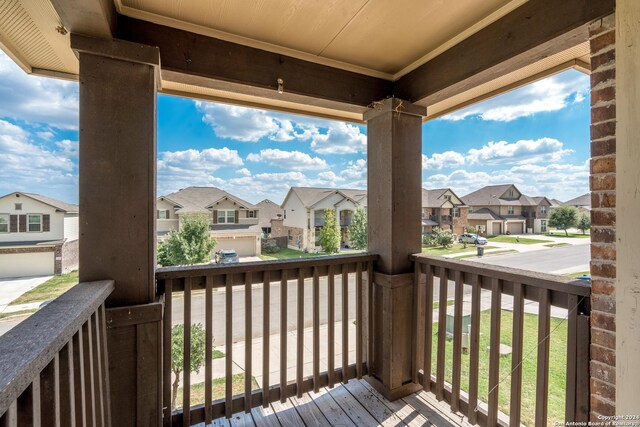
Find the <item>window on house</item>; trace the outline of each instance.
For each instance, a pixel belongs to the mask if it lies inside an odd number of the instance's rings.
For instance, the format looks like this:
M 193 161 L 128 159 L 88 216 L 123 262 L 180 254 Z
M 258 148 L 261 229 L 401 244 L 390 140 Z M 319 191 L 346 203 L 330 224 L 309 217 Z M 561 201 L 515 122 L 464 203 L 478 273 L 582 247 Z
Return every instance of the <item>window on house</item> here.
M 217 222 L 220 224 L 231 224 L 235 223 L 235 210 L 218 210 L 217 213 Z
M 159 210 L 158 213 L 158 219 L 170 219 L 170 217 L 169 210 Z
M 444 196 L 446 200 L 451 200 L 451 195 L 446 195 Z
M 545 214 L 546 212 L 546 208 L 545 206 L 541 206 L 541 210 L 540 208 L 541 214 Z
M 508 213 L 509 215 L 513 215 L 514 213 L 514 208 L 513 206 L 509 206 L 508 209 Z
M 28 217 L 28 231 L 31 232 L 41 232 L 42 230 L 42 216 L 39 214 L 29 214 Z
M 453 217 L 460 217 L 460 212 L 459 208 L 454 208 L 453 207 L 452 212 Z
M 509 189 L 508 195 L 509 197 L 513 197 L 514 195 L 514 193 L 512 189 L 510 191 Z
M 9 215 L 7 214 L 0 214 L 0 233 L 5 233 L 9 232 Z
M 247 211 L 247 218 L 255 218 L 256 216 L 256 212 L 252 210 L 248 210 L 250 211 Z
M 294 240 L 293 239 L 292 231 L 290 230 L 288 230 L 288 240 L 290 241 Z
M 470 205 L 468 208 L 468 213 L 472 213 L 473 211 L 473 209 Z
M 22 203 L 15 203 L 15 209 L 16 211 L 21 210 L 22 210 Z
M 547 222 L 546 220 L 542 220 L 541 223 L 541 232 L 545 233 L 546 231 L 547 233 Z
M 288 218 L 287 217 L 287 212 L 285 208 L 284 213 L 284 219 Z

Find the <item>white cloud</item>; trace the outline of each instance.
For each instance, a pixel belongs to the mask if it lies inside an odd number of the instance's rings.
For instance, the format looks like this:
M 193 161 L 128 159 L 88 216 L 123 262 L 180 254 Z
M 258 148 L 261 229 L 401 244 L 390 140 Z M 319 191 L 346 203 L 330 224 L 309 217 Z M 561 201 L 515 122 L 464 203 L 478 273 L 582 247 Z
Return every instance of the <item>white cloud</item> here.
M 285 151 L 277 149 L 266 149 L 256 153 L 252 153 L 247 156 L 247 160 L 253 162 L 261 162 L 284 169 L 299 171 L 304 170 L 321 170 L 329 168 L 326 161 L 318 157 L 312 157 L 308 154 L 297 151 Z
M 250 177 L 251 175 L 251 173 L 249 169 L 245 168 L 241 168 L 241 169 L 236 170 L 236 174 L 246 177 Z
M 362 180 L 366 180 L 367 174 L 367 159 L 359 159 L 354 161 L 349 161 L 346 168 L 340 172 L 340 176 L 345 179 L 357 181 Z
M 443 120 L 460 120 L 473 116 L 479 116 L 482 120 L 507 122 L 523 117 L 527 117 L 537 113 L 558 111 L 573 103 L 582 102 L 589 91 L 589 77 L 575 70 L 571 70 L 536 82 L 526 86 L 444 116 Z
M 463 154 L 453 151 L 447 151 L 442 153 L 435 153 L 430 157 L 423 155 L 422 158 L 422 165 L 423 169 L 438 170 L 445 168 L 449 168 L 461 166 L 465 163 L 465 157 Z
M 520 140 L 514 143 L 509 143 L 505 141 L 490 142 L 479 149 L 469 149 L 466 159 L 469 163 L 474 164 L 526 163 L 539 162 L 556 162 L 566 155 L 572 153 L 573 150 L 563 148 L 563 143 L 555 139 L 546 137 L 535 140 Z
M 233 139 L 248 142 L 257 142 L 260 138 L 269 137 L 273 139 L 282 140 L 292 139 L 283 133 L 281 127 L 280 122 L 263 110 L 260 110 L 238 106 L 212 103 L 200 101 L 195 101 L 196 107 L 203 115 L 202 120 L 213 128 L 218 137 Z
M 341 122 L 331 122 L 326 133 L 317 133 L 312 137 L 311 148 L 315 152 L 323 154 L 339 154 L 362 153 L 366 152 L 367 142 L 367 138 L 366 134 L 362 133 L 359 127 L 357 126 Z
M 318 173 L 317 178 L 320 181 L 327 183 L 336 183 L 345 179 L 337 175 L 332 171 L 325 171 L 327 172 L 322 172 Z
M 71 202 L 77 200 L 77 167 L 66 151 L 55 144 L 39 144 L 33 141 L 31 133 L 21 127 L 0 119 L 0 182 L 0 192 L 5 193 L 16 191 L 22 191 L 44 193 L 50 196 Z
M 7 55 L 0 51 L 0 81 L 4 82 L 0 86 L 0 116 L 32 123 L 45 123 L 50 127 L 66 129 L 78 129 L 78 108 L 79 102 L 78 83 L 28 75 L 13 62 Z

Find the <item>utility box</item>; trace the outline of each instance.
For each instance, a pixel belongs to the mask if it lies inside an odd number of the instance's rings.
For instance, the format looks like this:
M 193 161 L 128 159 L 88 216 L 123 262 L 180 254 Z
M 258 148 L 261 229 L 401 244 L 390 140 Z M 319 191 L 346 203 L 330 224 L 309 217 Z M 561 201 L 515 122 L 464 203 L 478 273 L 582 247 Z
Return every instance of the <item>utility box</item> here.
M 471 307 L 470 302 L 464 301 L 462 309 L 462 334 L 470 334 L 471 318 Z M 447 307 L 446 326 L 446 332 L 448 338 L 452 338 L 454 329 L 454 305 L 452 305 Z

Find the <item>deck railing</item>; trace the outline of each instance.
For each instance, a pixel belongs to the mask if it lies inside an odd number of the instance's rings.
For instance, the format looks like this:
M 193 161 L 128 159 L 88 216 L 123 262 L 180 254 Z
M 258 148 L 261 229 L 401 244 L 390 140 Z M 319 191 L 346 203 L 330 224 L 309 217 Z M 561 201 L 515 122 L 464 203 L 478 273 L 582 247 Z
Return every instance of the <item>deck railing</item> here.
M 567 310 L 560 312 L 561 321 L 567 321 L 566 352 L 566 387 L 564 420 L 569 421 L 588 421 L 588 386 L 589 306 L 590 286 L 567 278 L 502 267 L 424 255 L 414 255 L 416 281 L 414 307 L 418 324 L 414 357 L 414 381 L 422 383 L 425 389 L 434 392 L 436 397 L 449 403 L 452 411 L 464 413 L 472 424 L 521 426 L 523 358 L 535 353 L 537 357 L 535 380 L 535 426 L 548 424 L 550 328 L 552 308 Z M 500 375 L 501 341 L 501 314 L 504 307 L 503 294 L 513 298 L 513 304 L 508 307 L 513 314 L 510 376 Z M 479 402 L 479 358 L 484 349 L 480 347 L 481 311 L 490 308 L 488 377 L 488 402 Z M 537 344 L 533 351 L 525 353 L 523 348 L 525 309 L 526 301 L 530 313 L 537 314 Z M 461 359 L 463 352 L 463 337 L 468 343 L 469 351 L 468 390 L 461 390 Z M 508 410 L 499 411 L 499 392 L 510 383 Z M 470 331 L 463 331 L 463 308 L 468 309 L 470 304 Z M 451 357 L 451 373 L 445 373 L 446 357 Z M 453 311 L 448 308 L 451 290 L 453 286 Z M 434 287 L 438 292 L 437 308 L 434 304 Z M 437 338 L 433 335 L 434 323 L 437 323 Z M 451 381 L 445 382 L 445 375 L 450 375 Z M 452 345 L 452 352 L 447 351 L 447 345 Z M 435 358 L 435 373 L 431 367 Z M 450 336 L 453 344 L 447 344 Z M 482 308 L 483 292 L 485 303 Z
M 159 293 L 164 296 L 163 389 L 163 417 L 165 426 L 176 425 L 188 426 L 203 422 L 208 424 L 214 419 L 242 411 L 249 412 L 252 408 L 296 396 L 300 397 L 303 393 L 366 375 L 371 332 L 369 318 L 372 268 L 376 255 L 360 254 L 305 259 L 247 263 L 219 266 L 167 267 L 156 271 Z M 204 403 L 192 405 L 191 374 L 192 304 L 196 291 L 200 304 L 204 300 L 204 328 L 205 334 L 204 363 Z M 212 371 L 213 329 L 219 322 L 224 322 L 225 381 L 224 398 L 214 400 L 212 393 Z M 172 325 L 181 321 L 184 326 L 182 341 L 182 409 L 172 410 Z M 279 326 L 276 331 L 280 353 L 278 364 L 279 384 L 270 384 L 270 372 L 274 364 L 270 359 L 270 339 L 273 330 L 270 310 L 274 306 L 270 289 L 279 287 Z M 234 395 L 232 384 L 234 333 L 244 336 L 244 391 Z M 259 331 L 262 335 L 262 366 L 253 368 L 251 339 L 254 335 L 253 295 L 262 292 L 262 313 Z M 310 291 L 312 296 L 312 344 L 312 375 L 304 375 L 304 349 L 305 312 L 304 295 Z M 288 381 L 287 347 L 291 329 L 296 330 L 295 380 Z M 326 370 L 321 369 L 321 318 L 327 325 L 327 335 L 322 347 L 326 348 Z M 295 280 L 295 322 L 288 318 L 289 289 Z M 340 318 L 341 360 L 336 360 L 336 317 Z M 183 297 L 182 319 L 174 319 L 176 312 L 174 306 L 180 293 Z M 243 331 L 233 331 L 234 318 L 239 314 L 244 316 Z M 243 310 L 234 310 L 234 291 L 244 299 Z M 224 299 L 224 310 L 214 310 L 214 295 Z M 262 386 L 257 390 L 253 382 L 253 374 L 262 374 Z M 321 312 L 320 291 L 326 296 L 326 312 Z M 349 348 L 355 347 L 355 363 L 349 363 Z M 349 302 L 351 290 L 355 292 L 355 301 Z M 336 280 L 341 289 L 337 297 Z M 336 313 L 336 302 L 340 303 L 340 311 Z M 355 334 L 348 332 L 355 324 Z M 350 307 L 354 308 L 354 316 L 350 312 Z
M 111 426 L 109 395 L 108 365 L 104 301 L 114 289 L 113 280 L 78 284 L 0 337 L 0 426 L 54 425 L 59 426 Z

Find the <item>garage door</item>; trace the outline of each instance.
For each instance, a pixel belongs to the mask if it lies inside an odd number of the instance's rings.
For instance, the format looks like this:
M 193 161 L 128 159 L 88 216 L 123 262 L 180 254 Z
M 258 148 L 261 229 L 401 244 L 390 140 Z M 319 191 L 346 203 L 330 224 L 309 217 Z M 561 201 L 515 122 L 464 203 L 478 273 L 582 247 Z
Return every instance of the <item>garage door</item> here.
M 240 237 L 235 239 L 225 239 L 217 238 L 217 244 L 214 250 L 218 250 L 222 249 L 229 250 L 233 249 L 237 252 L 239 256 L 256 256 L 256 237 Z
M 492 225 L 492 233 L 493 235 L 497 235 L 502 234 L 502 228 L 501 226 L 502 224 L 498 222 L 494 222 Z
M 54 251 L 51 252 L 26 253 L 22 254 L 0 254 L 0 278 L 36 276 L 54 275 Z
M 507 223 L 507 230 L 508 230 L 510 234 L 523 234 L 524 228 L 523 230 L 524 224 L 522 223 L 517 222 L 519 223 Z

